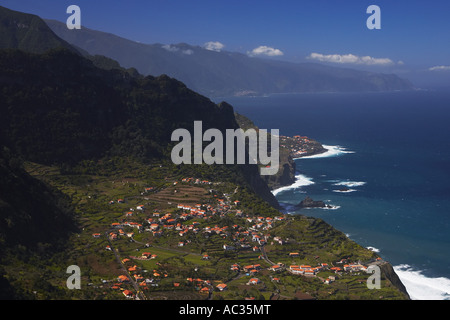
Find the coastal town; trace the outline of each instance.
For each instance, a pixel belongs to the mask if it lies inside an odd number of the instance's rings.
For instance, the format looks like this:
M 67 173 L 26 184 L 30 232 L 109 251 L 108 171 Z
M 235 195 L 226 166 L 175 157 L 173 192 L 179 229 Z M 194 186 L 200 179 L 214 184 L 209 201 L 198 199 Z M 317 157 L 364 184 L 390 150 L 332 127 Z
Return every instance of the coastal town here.
M 139 197 L 114 199 L 108 202 L 109 206 L 123 211 L 117 220 L 104 227 L 102 231 L 92 233 L 93 239 L 104 245 L 103 250 L 113 255 L 120 266 L 120 274 L 116 277 L 103 281 L 101 287 L 116 292 L 117 298 L 144 300 L 160 298 L 161 291 L 173 293 L 173 297 L 182 292 L 189 292 L 198 299 L 243 299 L 247 300 L 262 299 L 316 299 L 317 295 L 302 289 L 302 287 L 322 291 L 331 296 L 341 288 L 339 282 L 348 287 L 348 283 L 364 288 L 369 274 L 368 265 L 384 263 L 381 258 L 369 251 L 364 262 L 345 256 L 333 262 L 328 256 L 324 261 L 319 255 L 309 257 L 296 238 L 279 236 L 276 228 L 292 222 L 297 218 L 282 214 L 268 215 L 249 214 L 240 200 L 238 188 L 229 193 L 220 192 L 221 183 L 188 177 L 170 183 L 169 187 L 162 189 L 143 187 Z M 183 257 L 183 263 L 178 262 L 176 257 Z M 181 198 L 187 201 L 170 201 Z M 193 196 L 195 192 L 202 197 Z
M 286 136 L 280 136 L 280 145 L 288 149 L 292 158 L 297 158 L 323 153 L 327 150 L 318 142 L 308 137 L 299 135 L 296 135 L 292 137 Z

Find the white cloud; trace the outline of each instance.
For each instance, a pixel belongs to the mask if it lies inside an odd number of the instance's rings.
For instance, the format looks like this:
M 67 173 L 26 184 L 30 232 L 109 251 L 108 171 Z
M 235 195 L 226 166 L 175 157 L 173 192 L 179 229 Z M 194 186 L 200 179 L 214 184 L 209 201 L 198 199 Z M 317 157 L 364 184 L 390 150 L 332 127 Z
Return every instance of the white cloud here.
M 326 55 L 318 53 L 312 53 L 306 58 L 323 62 L 327 62 L 343 64 L 353 64 L 376 65 L 391 65 L 395 64 L 391 59 L 387 58 L 376 58 L 368 56 L 359 56 L 351 54 L 347 54 L 343 55 L 338 54 Z M 399 64 L 403 64 L 400 61 Z
M 211 41 L 204 44 L 204 48 L 207 50 L 219 52 L 225 47 L 225 45 L 219 42 L 215 42 Z
M 175 52 L 179 51 L 179 48 L 175 46 L 169 45 L 163 45 L 162 48 L 170 52 Z
M 430 68 L 429 67 L 429 71 L 450 71 L 450 66 L 435 66 Z
M 162 48 L 170 52 L 178 52 L 182 49 L 178 47 L 173 45 L 162 45 Z M 194 54 L 194 51 L 191 49 L 185 49 L 181 51 L 181 53 L 186 55 L 190 55 Z
M 190 55 L 194 54 L 194 51 L 190 49 L 186 49 L 188 50 L 183 50 L 182 53 L 186 55 Z
M 272 57 L 275 56 L 283 56 L 284 54 L 281 50 L 266 46 L 260 46 L 247 53 L 250 56 L 254 56 L 263 55 Z

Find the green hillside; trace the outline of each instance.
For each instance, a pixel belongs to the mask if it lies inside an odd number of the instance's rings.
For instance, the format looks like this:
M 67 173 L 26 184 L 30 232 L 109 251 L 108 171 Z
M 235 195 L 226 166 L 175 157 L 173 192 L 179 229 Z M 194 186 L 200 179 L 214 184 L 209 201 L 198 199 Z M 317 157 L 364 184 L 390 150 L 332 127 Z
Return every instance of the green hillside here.
M 1 9 L 5 49 L 0 50 L 0 250 L 0 299 L 52 300 L 57 299 L 125 299 L 128 291 L 144 299 L 208 298 L 219 299 L 269 298 L 294 299 L 307 295 L 316 299 L 407 299 L 394 274 L 383 278 L 383 297 L 374 291 L 368 292 L 364 282 L 369 275 L 361 273 L 341 272 L 330 288 L 322 280 L 322 276 L 310 278 L 292 275 L 286 268 L 280 286 L 272 282 L 271 259 L 295 263 L 338 263 L 337 259 L 350 258 L 351 262 L 380 263 L 374 253 L 359 246 L 322 221 L 299 216 L 287 219 L 278 209 L 278 203 L 259 173 L 258 165 L 174 165 L 170 158 L 172 131 L 183 127 L 192 132 L 194 121 L 203 121 L 203 129 L 216 128 L 222 131 L 239 127 L 233 107 L 225 102 L 217 104 L 190 89 L 183 83 L 166 75 L 142 76 L 132 69 L 126 70 L 110 59 L 98 56 L 87 58 L 68 48 L 43 26 L 37 17 Z M 236 261 L 243 265 L 261 263 L 264 267 L 261 273 L 264 285 L 249 287 L 243 282 L 250 277 L 243 272 L 237 274 L 229 268 Z M 66 268 L 74 264 L 82 269 L 82 290 L 68 290 Z M 229 281 L 231 290 L 223 294 L 212 285 Z M 270 239 L 270 243 L 258 242 L 260 247 L 254 251 L 255 237 Z M 271 231 L 288 242 L 282 245 L 270 235 Z M 188 278 L 203 277 L 200 287 Z M 301 256 L 290 259 L 289 251 L 297 250 Z M 145 258 L 148 250 L 156 254 L 154 260 Z M 125 273 L 130 277 L 123 283 L 117 283 Z M 161 233 L 152 233 L 154 221 Z M 205 253 L 211 254 L 211 260 L 203 258 Z M 244 118 L 243 126 L 253 124 Z M 333 271 L 324 270 L 327 278 Z M 22 33 L 28 27 L 30 34 Z

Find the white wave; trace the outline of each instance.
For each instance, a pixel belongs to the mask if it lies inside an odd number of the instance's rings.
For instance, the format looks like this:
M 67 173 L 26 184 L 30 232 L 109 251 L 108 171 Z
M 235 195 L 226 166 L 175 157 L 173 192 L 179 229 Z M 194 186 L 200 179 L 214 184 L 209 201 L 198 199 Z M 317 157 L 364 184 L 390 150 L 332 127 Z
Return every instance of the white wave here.
M 341 206 L 335 205 L 329 205 L 326 207 L 321 208 L 319 209 L 328 210 L 336 210 L 340 208 L 341 208 Z
M 334 183 L 334 185 L 339 186 L 345 186 L 350 188 L 352 187 L 356 187 L 363 186 L 367 183 L 366 182 L 358 181 L 340 181 L 342 182 Z
M 342 193 L 348 193 L 358 191 L 354 189 L 348 189 L 346 190 L 333 190 L 333 192 Z
M 341 208 L 341 206 L 333 205 L 329 205 L 326 207 L 310 207 L 302 208 L 302 210 L 319 210 L 317 209 L 322 210 L 336 210 L 340 208 Z
M 337 146 L 323 145 L 323 146 L 327 151 L 321 154 L 314 155 L 301 157 L 295 159 L 309 159 L 322 158 L 335 157 L 344 154 L 356 153 L 354 151 L 350 151 L 345 148 L 341 146 Z
M 369 246 L 366 248 L 374 252 L 379 253 L 380 251 L 380 250 L 374 247 L 370 246 Z
M 450 300 L 450 279 L 443 277 L 430 277 L 423 275 L 422 271 L 415 270 L 410 266 L 406 264 L 394 266 L 395 271 L 406 288 L 406 289 L 412 300 Z
M 314 183 L 311 178 L 301 174 L 295 176 L 296 180 L 292 185 L 281 187 L 272 191 L 272 194 L 275 195 L 279 194 L 281 192 L 289 190 L 298 189 L 304 186 L 306 186 L 314 184 Z

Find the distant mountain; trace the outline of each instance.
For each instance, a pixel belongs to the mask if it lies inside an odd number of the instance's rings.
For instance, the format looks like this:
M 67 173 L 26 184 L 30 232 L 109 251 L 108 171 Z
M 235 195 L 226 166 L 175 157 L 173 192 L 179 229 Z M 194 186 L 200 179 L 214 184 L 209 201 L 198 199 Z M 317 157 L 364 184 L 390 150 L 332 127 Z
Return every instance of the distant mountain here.
M 60 47 L 75 51 L 76 51 L 71 45 L 57 36 L 55 34 L 40 17 L 31 14 L 27 14 L 11 10 L 0 6 L 0 49 L 8 48 L 13 49 L 18 49 L 33 53 L 42 53 L 50 49 Z
M 224 51 L 219 52 L 208 50 L 202 47 L 185 44 L 168 45 L 156 44 L 144 44 L 122 38 L 115 35 L 89 29 L 84 27 L 80 30 L 69 30 L 64 23 L 52 20 L 45 20 L 50 28 L 61 38 L 93 55 L 103 55 L 118 61 L 125 68 L 135 67 L 142 74 L 156 76 L 166 74 L 183 82 L 190 88 L 204 95 L 211 97 L 252 94 L 258 95 L 276 93 L 323 92 L 351 92 L 407 90 L 412 89 L 412 85 L 408 81 L 404 80 L 393 74 L 382 74 L 328 66 L 312 63 L 294 63 L 250 57 L 244 54 Z

